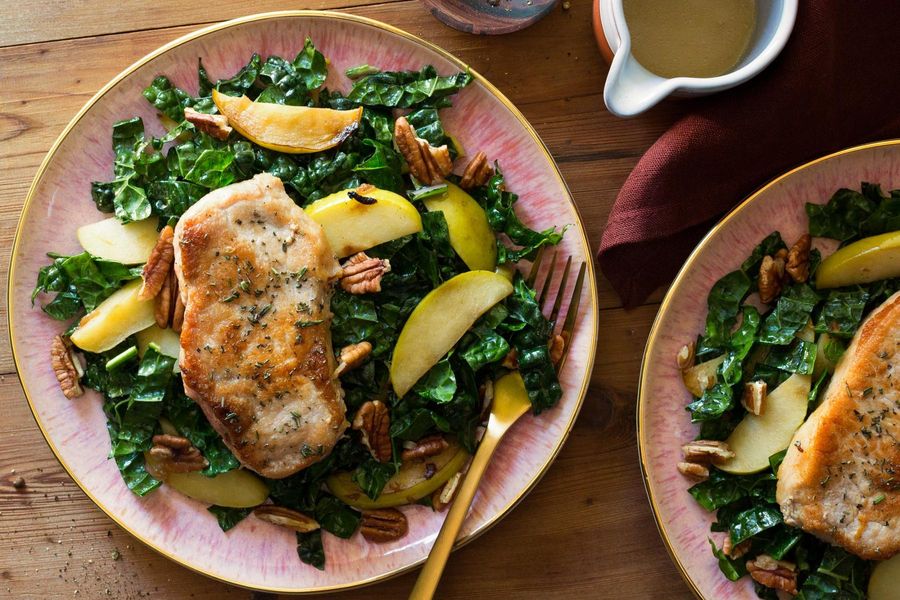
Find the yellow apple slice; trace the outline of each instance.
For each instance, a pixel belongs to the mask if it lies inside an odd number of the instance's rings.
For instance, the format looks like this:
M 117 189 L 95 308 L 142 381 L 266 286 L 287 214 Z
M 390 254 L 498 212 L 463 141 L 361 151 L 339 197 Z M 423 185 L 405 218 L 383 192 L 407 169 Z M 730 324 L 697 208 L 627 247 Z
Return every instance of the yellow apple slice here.
M 136 336 L 139 355 L 143 355 L 150 343 L 155 343 L 159 348 L 161 354 L 178 359 L 180 355 L 180 336 L 171 329 L 161 329 L 155 324 L 145 329 L 137 332 Z M 181 372 L 177 360 L 172 371 L 176 373 Z
M 391 191 L 375 188 L 369 188 L 359 195 L 376 200 L 373 204 L 366 204 L 351 197 L 350 193 L 357 190 L 344 190 L 330 195 L 314 202 L 304 210 L 314 220 L 322 226 L 330 245 L 336 256 L 341 257 L 348 256 L 375 246 L 422 230 L 421 216 L 413 204 L 401 196 Z
M 816 287 L 821 289 L 868 283 L 879 280 L 900 276 L 900 231 L 873 236 L 859 240 L 839 249 L 822 261 L 816 272 Z
M 204 503 L 233 508 L 248 508 L 257 506 L 265 502 L 269 494 L 268 486 L 258 477 L 245 469 L 235 469 L 209 478 L 198 471 L 183 473 L 165 473 L 160 460 L 145 452 L 146 468 L 150 474 L 184 495 Z
M 423 460 L 403 463 L 398 471 L 386 484 L 380 496 L 375 500 L 370 499 L 357 484 L 352 481 L 352 472 L 341 472 L 330 476 L 325 483 L 333 494 L 348 505 L 364 510 L 400 506 L 413 503 L 433 493 L 447 482 L 450 478 L 461 470 L 469 458 L 469 454 L 454 442 L 439 455 Z M 426 474 L 430 463 L 436 471 L 429 478 Z
M 809 391 L 811 387 L 811 377 L 807 375 L 794 374 L 766 396 L 760 416 L 748 413 L 727 439 L 727 443 L 735 456 L 719 466 L 721 470 L 736 474 L 746 474 L 758 472 L 771 466 L 768 457 L 788 447 L 794 434 L 806 418 Z
M 488 222 L 487 216 L 481 206 L 466 192 L 452 183 L 448 183 L 446 193 L 422 200 L 429 211 L 442 211 L 447 222 L 451 246 L 471 270 L 492 270 L 496 267 L 497 253 L 497 245 L 496 238 Z
M 157 229 L 158 219 L 154 217 L 140 221 L 123 224 L 114 217 L 79 227 L 77 231 L 77 238 L 83 249 L 96 257 L 125 264 L 138 264 L 146 261 L 155 245 L 159 235 Z
M 155 323 L 153 299 L 143 301 L 137 296 L 143 282 L 138 279 L 126 284 L 81 319 L 77 328 L 70 337 L 74 345 L 86 351 L 97 353 L 111 349 L 131 335 L 146 328 Z
M 503 275 L 490 271 L 469 271 L 453 277 L 426 295 L 413 311 L 402 329 L 394 349 L 390 371 L 393 388 L 398 397 L 403 397 L 408 390 L 454 346 L 479 317 L 512 292 L 514 287 Z
M 331 109 L 253 102 L 247 96 L 235 97 L 225 95 L 213 89 L 212 97 L 220 113 L 228 118 L 229 124 L 247 139 L 263 147 L 286 153 L 307 153 L 323 151 L 335 147 L 356 130 L 362 115 L 362 107 L 343 111 Z
M 887 560 L 877 563 L 874 568 L 871 575 L 868 586 L 868 596 L 869 600 L 900 600 L 900 553 Z
M 693 396 L 698 398 L 702 396 L 705 390 L 710 388 L 716 383 L 718 367 L 724 362 L 726 356 L 724 354 L 720 356 L 698 364 L 685 370 L 682 374 L 684 383 Z

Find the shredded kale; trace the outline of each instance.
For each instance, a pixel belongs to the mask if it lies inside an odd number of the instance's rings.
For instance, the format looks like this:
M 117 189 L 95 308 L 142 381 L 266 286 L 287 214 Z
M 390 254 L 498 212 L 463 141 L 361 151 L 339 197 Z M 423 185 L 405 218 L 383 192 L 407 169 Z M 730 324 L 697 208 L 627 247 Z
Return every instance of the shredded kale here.
M 367 106 L 377 106 L 393 108 L 411 108 L 427 104 L 436 108 L 443 108 L 449 105 L 449 97 L 468 85 L 474 79 L 469 72 L 462 72 L 446 77 L 438 76 L 433 66 L 424 66 L 420 71 L 380 72 L 367 75 L 356 80 L 348 96 L 349 100 Z
M 215 516 L 222 531 L 229 531 L 252 512 L 253 508 L 234 508 L 211 505 L 207 510 Z
M 325 556 L 321 530 L 315 530 L 311 532 L 296 534 L 298 544 L 297 549 L 298 555 L 301 561 L 314 567 L 320 570 L 325 570 Z
M 32 304 L 40 293 L 56 293 L 55 297 L 42 307 L 43 311 L 53 318 L 59 320 L 68 320 L 83 311 L 89 312 L 122 286 L 126 282 L 140 277 L 141 267 L 128 267 L 119 263 L 94 257 L 86 252 L 72 256 L 65 256 L 54 253 L 47 253 L 53 262 L 39 270 L 36 285 L 31 296 Z

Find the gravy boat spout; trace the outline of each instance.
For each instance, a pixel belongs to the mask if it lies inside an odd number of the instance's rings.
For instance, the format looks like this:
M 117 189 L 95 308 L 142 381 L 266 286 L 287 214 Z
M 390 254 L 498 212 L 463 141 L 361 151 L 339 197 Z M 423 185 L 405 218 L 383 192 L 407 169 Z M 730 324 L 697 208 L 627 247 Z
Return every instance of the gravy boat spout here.
M 648 71 L 636 60 L 624 44 L 613 60 L 604 90 L 604 101 L 609 111 L 619 117 L 632 117 L 649 109 L 674 91 L 677 87 L 673 80 L 658 76 Z

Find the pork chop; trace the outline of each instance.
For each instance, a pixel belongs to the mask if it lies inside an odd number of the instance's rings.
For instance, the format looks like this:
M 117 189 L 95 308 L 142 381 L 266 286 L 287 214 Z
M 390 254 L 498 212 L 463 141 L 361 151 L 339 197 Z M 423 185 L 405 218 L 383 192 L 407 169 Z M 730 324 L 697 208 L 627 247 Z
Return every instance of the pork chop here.
M 836 369 L 820 405 L 796 433 L 778 473 L 777 496 L 785 521 L 866 559 L 882 560 L 900 552 L 900 400 L 900 385 L 895 385 L 895 377 L 900 377 L 900 297 L 898 292 L 872 312 L 859 329 Z
M 175 269 L 185 310 L 181 339 L 180 365 L 186 393 L 195 400 L 242 465 L 270 478 L 284 478 L 324 458 L 331 450 L 347 426 L 340 383 L 332 377 L 335 367 L 330 331 L 330 296 L 340 268 L 320 226 L 310 219 L 286 193 L 280 179 L 262 173 L 252 179 L 212 191 L 187 210 L 174 229 Z

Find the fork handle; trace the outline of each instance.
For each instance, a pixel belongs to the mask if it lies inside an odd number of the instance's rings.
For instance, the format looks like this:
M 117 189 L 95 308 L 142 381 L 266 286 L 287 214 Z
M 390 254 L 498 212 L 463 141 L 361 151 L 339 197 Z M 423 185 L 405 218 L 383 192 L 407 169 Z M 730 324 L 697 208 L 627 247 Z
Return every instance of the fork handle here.
M 410 600 L 431 600 L 435 593 L 450 553 L 456 540 L 483 475 L 497 446 L 506 429 L 497 427 L 493 429 L 489 428 L 479 445 L 469 469 L 453 501 L 440 531 L 410 595 Z

